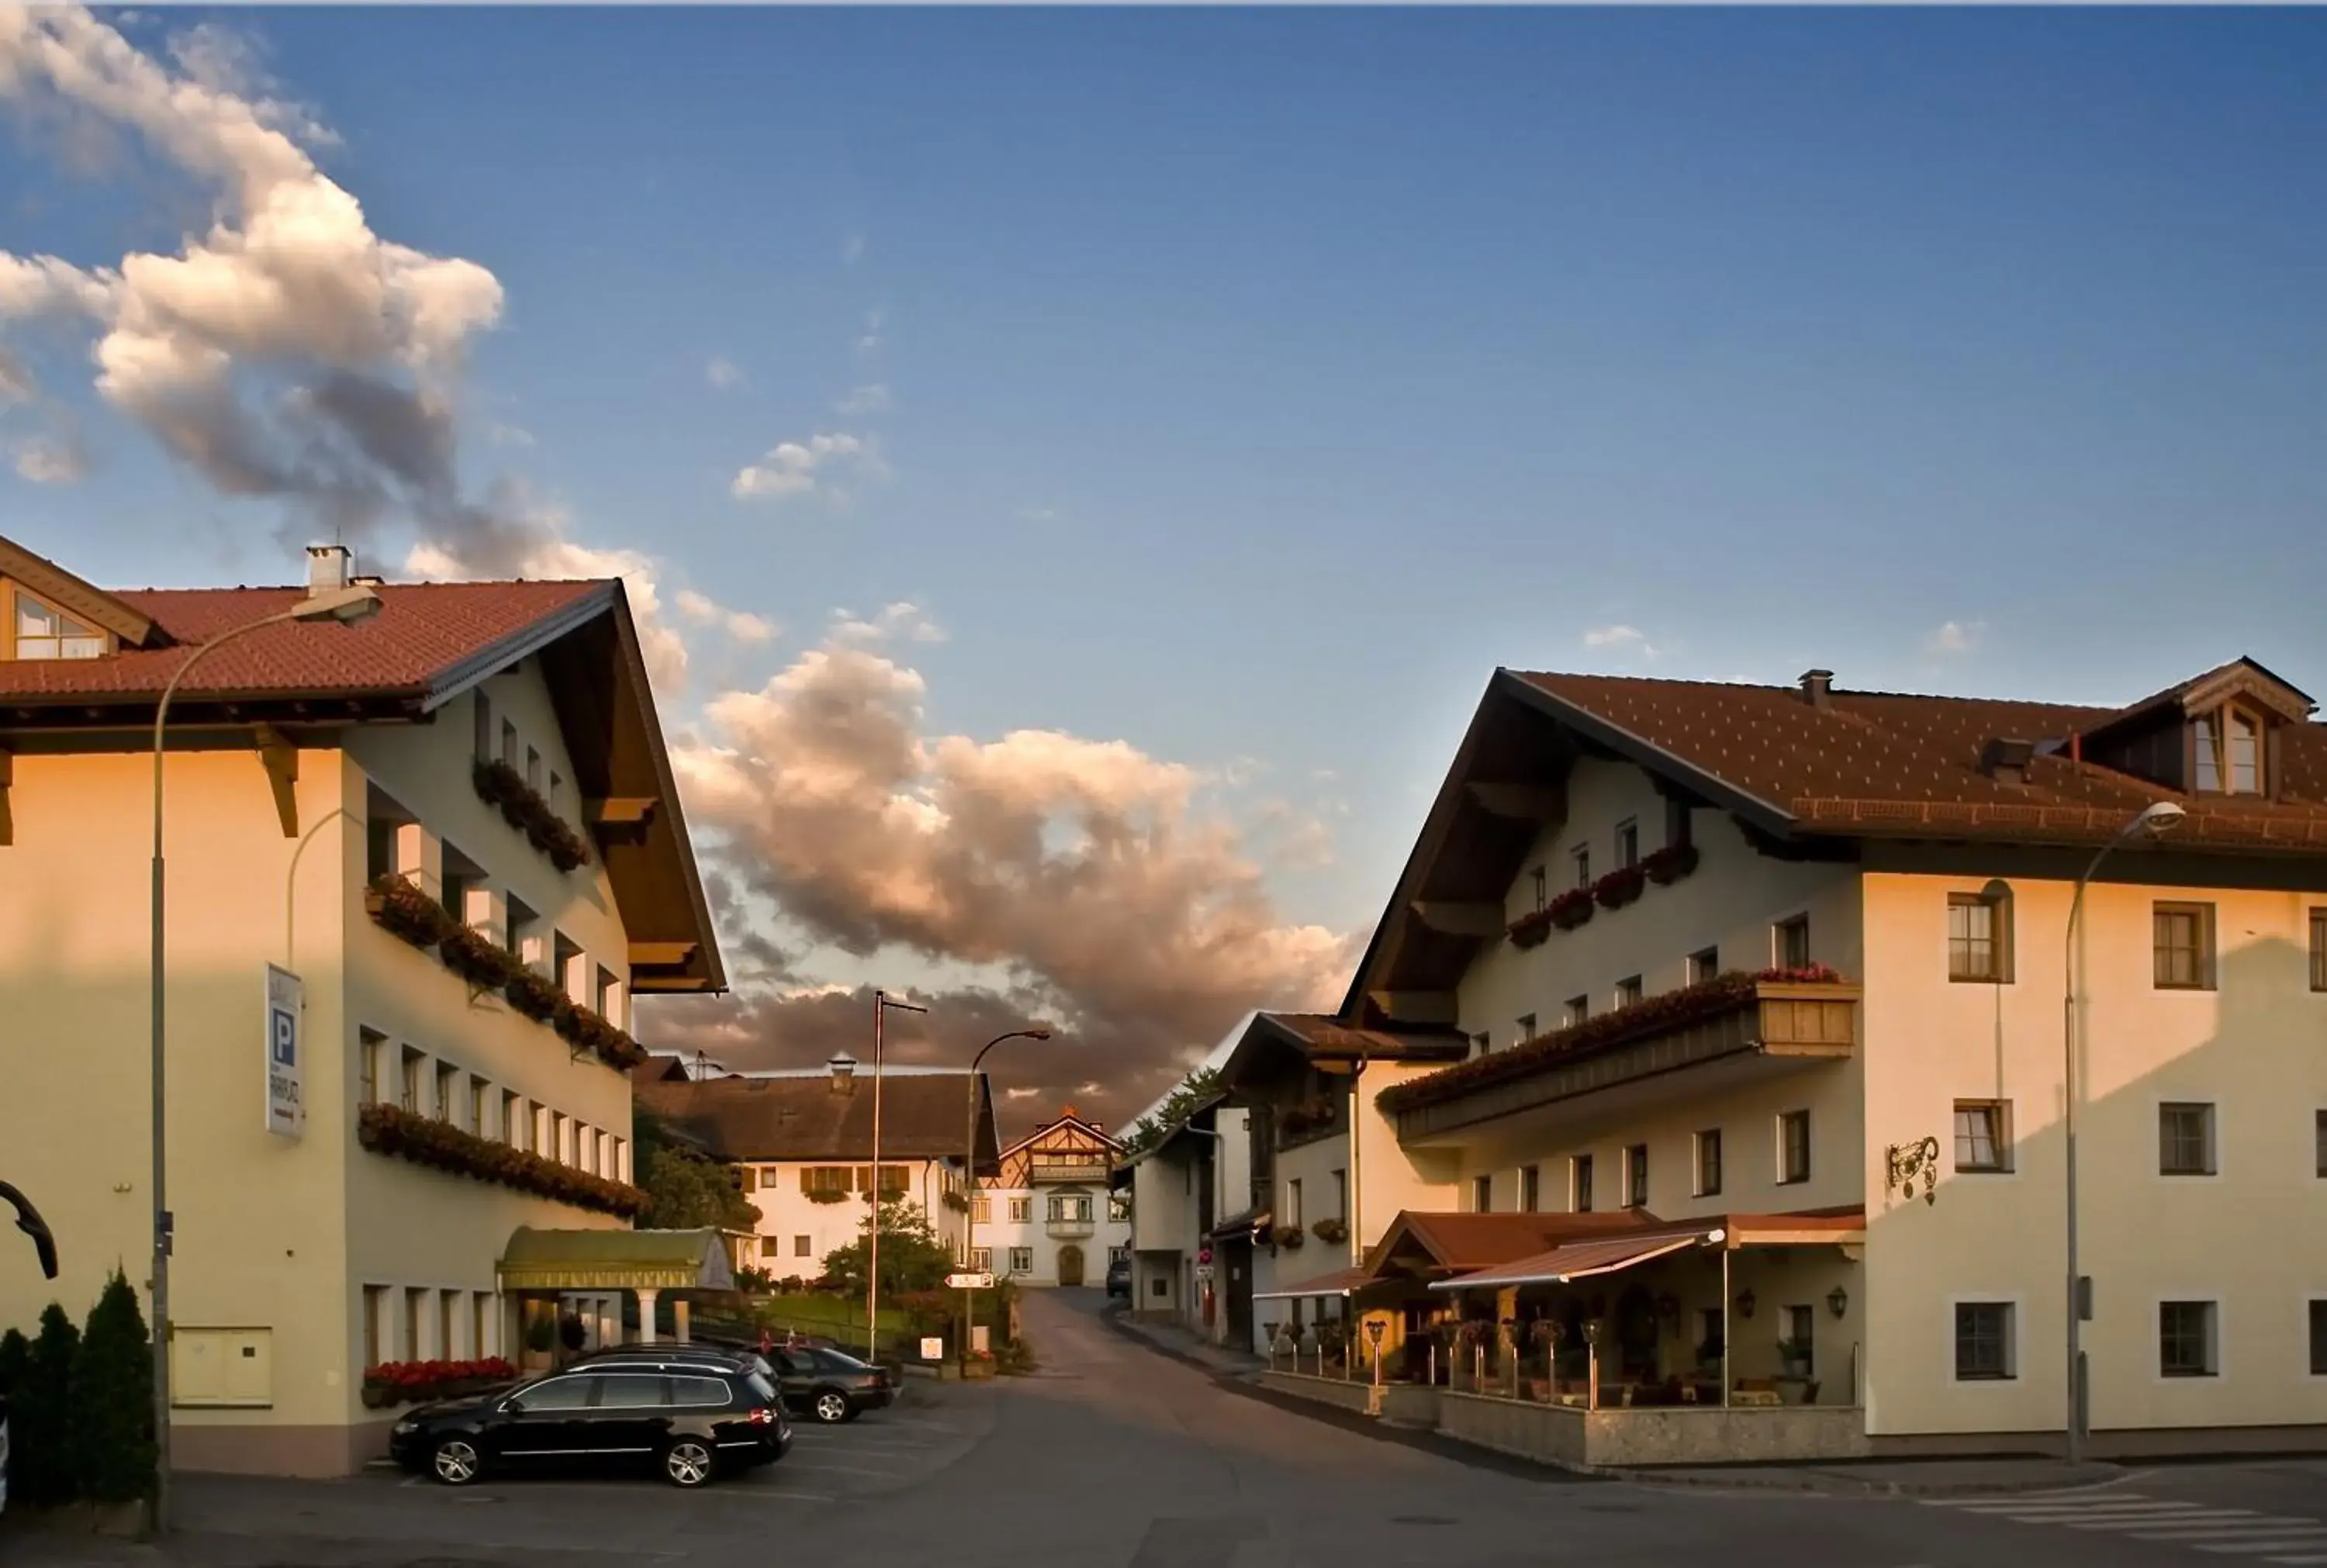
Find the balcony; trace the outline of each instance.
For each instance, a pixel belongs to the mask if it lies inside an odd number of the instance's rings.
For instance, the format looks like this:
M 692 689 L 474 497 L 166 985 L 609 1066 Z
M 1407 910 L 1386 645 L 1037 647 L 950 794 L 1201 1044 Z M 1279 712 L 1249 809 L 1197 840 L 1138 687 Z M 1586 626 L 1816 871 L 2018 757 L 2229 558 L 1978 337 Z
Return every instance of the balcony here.
M 1111 1169 L 1104 1157 L 1062 1157 L 1037 1153 L 1033 1156 L 1029 1169 L 1029 1180 L 1033 1185 L 1079 1184 L 1106 1184 Z
M 1091 1218 L 1056 1218 L 1046 1219 L 1043 1231 L 1048 1237 L 1059 1240 L 1077 1240 L 1089 1238 L 1095 1234 L 1096 1223 Z
M 1394 1117 L 1400 1142 L 1460 1144 L 1481 1124 L 1525 1115 L 1531 1131 L 1589 1124 L 1687 1096 L 1706 1094 L 1814 1064 L 1847 1059 L 1855 1050 L 1859 988 L 1827 973 L 1766 972 L 1760 975 L 1732 974 L 1672 992 L 1383 1091 L 1377 1103 Z

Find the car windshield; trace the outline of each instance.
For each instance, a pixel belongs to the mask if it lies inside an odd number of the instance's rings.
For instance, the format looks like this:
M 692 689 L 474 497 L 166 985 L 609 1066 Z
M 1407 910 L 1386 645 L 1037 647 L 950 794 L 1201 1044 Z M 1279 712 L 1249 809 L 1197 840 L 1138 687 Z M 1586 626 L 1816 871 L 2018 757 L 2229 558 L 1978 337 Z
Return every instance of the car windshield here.
M 743 1382 L 756 1400 L 763 1404 L 773 1403 L 776 1397 L 776 1391 L 768 1379 L 758 1372 L 745 1374 Z

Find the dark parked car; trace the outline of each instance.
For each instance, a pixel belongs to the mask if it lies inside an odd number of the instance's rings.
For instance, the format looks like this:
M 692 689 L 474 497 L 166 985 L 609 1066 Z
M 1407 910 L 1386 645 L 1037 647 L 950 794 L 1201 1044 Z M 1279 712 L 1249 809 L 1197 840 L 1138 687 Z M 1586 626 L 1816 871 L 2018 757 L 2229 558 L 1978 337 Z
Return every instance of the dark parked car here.
M 621 1360 L 570 1368 L 512 1387 L 418 1408 L 397 1422 L 391 1435 L 391 1456 L 407 1470 L 425 1470 L 444 1485 L 467 1486 L 491 1470 L 517 1476 L 573 1466 L 653 1464 L 671 1484 L 690 1489 L 705 1485 L 723 1470 L 774 1462 L 789 1449 L 792 1434 L 769 1380 L 738 1364 L 671 1358 Z
M 893 1402 L 896 1391 L 888 1371 L 835 1349 L 796 1346 L 772 1348 L 767 1354 L 776 1371 L 778 1387 L 788 1408 L 828 1424 L 854 1420 L 865 1410 L 884 1407 Z
M 1110 1298 L 1120 1296 L 1128 1302 L 1132 1294 L 1132 1270 L 1130 1261 L 1126 1258 L 1112 1260 L 1108 1265 L 1106 1276 L 1106 1293 Z
M 755 1372 L 772 1382 L 776 1375 L 772 1365 L 755 1350 L 706 1343 L 636 1345 L 607 1349 L 576 1357 L 567 1364 L 567 1368 L 612 1363 L 649 1363 L 706 1365 Z

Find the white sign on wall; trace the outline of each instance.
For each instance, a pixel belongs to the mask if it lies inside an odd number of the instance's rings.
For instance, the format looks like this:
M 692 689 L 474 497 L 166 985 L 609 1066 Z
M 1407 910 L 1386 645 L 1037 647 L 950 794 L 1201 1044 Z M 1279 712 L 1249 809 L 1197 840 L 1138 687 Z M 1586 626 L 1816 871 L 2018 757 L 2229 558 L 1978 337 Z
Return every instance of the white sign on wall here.
M 300 977 L 270 964 L 266 966 L 265 1013 L 265 1066 L 266 1087 L 266 1131 L 277 1135 L 297 1139 L 304 1132 L 304 1052 L 303 1032 L 304 989 Z

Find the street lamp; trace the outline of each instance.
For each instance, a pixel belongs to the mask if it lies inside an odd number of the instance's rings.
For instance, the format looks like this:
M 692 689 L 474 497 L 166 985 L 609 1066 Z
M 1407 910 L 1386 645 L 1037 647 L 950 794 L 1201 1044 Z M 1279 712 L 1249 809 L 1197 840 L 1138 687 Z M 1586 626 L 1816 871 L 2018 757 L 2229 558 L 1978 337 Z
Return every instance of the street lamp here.
M 152 1523 L 156 1534 L 167 1528 L 170 1461 L 170 1440 L 168 1273 L 173 1222 L 166 1203 L 164 782 L 164 731 L 170 705 L 181 683 L 201 660 L 220 647 L 265 627 L 293 622 L 356 623 L 378 612 L 382 599 L 371 587 L 357 585 L 313 593 L 294 606 L 229 630 L 192 649 L 167 682 L 157 705 L 153 734 L 153 830 L 151 879 L 150 990 L 152 1220 L 153 1395 L 157 1470 Z
M 927 1007 L 901 1002 L 876 989 L 874 994 L 874 1089 L 872 1145 L 871 1188 L 867 1197 L 872 1210 L 868 1243 L 867 1320 L 868 1362 L 879 1363 L 877 1339 L 878 1245 L 882 1224 L 882 1179 L 881 1154 L 883 1026 L 886 1013 L 892 1010 L 926 1014 Z
M 2066 1456 L 2070 1462 L 2080 1462 L 2084 1453 L 2087 1392 L 2080 1344 L 2080 1323 L 2088 1305 L 2079 1272 L 2076 1125 L 2076 1067 L 2083 1018 L 2078 997 L 2083 973 L 2079 920 L 2087 886 L 2108 854 L 2135 836 L 2157 837 L 2184 821 L 2186 808 L 2170 800 L 2158 800 L 2145 807 L 2098 852 L 2076 882 L 2064 945 L 2064 1125 L 2066 1229 Z
M 1023 1039 L 1046 1041 L 1052 1037 L 1051 1030 L 1039 1026 L 1004 1033 L 988 1041 L 976 1053 L 968 1069 L 967 1096 L 968 1100 L 965 1171 L 966 1181 L 964 1269 L 970 1270 L 973 1265 L 977 1178 L 975 1165 L 978 1105 L 977 1071 L 986 1053 L 1007 1040 Z M 974 1339 L 975 1314 L 975 1290 L 966 1289 L 964 1330 L 960 1350 L 966 1367 Z

